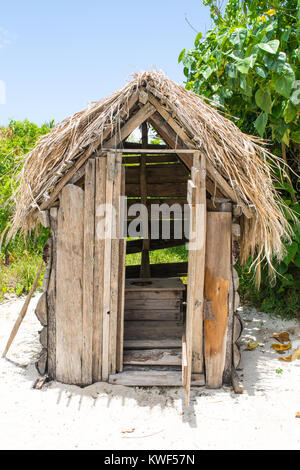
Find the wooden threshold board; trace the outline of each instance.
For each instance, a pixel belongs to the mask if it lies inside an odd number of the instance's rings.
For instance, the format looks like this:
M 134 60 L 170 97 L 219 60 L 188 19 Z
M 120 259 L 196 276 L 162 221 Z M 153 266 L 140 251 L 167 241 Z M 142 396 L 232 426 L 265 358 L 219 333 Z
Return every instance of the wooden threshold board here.
M 124 341 L 124 350 L 131 349 L 153 349 L 157 348 L 159 349 L 182 348 L 182 342 L 181 338 L 169 338 L 167 339 L 162 339 L 158 340 L 152 339 L 133 339 Z
M 147 370 L 148 371 L 125 371 L 120 373 L 109 375 L 108 380 L 110 384 L 114 384 L 128 386 L 174 386 L 178 387 L 182 386 L 182 371 L 161 371 L 155 370 L 151 371 Z M 191 381 L 191 386 L 205 386 L 205 381 L 204 374 L 193 374 Z
M 128 350 L 124 351 L 123 362 L 124 365 L 137 365 L 146 366 L 150 365 L 165 366 L 181 366 L 182 362 L 182 354 L 180 349 L 142 349 L 140 350 Z

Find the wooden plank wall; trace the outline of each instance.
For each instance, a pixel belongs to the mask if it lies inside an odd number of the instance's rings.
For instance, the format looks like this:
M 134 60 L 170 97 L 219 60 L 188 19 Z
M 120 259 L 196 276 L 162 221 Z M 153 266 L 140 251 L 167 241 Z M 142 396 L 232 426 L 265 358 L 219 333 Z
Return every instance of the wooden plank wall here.
M 189 401 L 192 372 L 202 373 L 203 369 L 203 316 L 204 282 L 205 249 L 206 233 L 206 172 L 205 155 L 200 156 L 199 152 L 195 152 L 193 160 L 193 167 L 191 172 L 192 180 L 189 181 L 188 190 L 188 200 L 191 208 L 190 219 L 190 235 L 192 238 L 190 241 L 188 273 L 187 302 L 186 325 L 186 332 L 185 336 L 186 344 L 186 364 L 183 368 L 184 374 L 184 381 L 186 392 L 186 404 L 189 405 Z
M 83 254 L 83 229 L 84 207 L 84 191 L 79 187 L 72 185 L 67 185 L 61 190 L 60 201 L 60 207 L 58 213 L 57 248 L 56 293 L 56 379 L 62 382 L 72 384 L 82 384 L 82 356 L 83 334 L 82 314 Z
M 118 153 L 89 160 L 86 164 L 85 173 L 85 192 L 79 187 L 71 184 L 64 186 L 60 196 L 60 206 L 58 210 L 57 237 L 57 261 L 53 271 L 56 276 L 56 289 L 55 312 L 56 327 L 55 346 L 55 354 L 51 355 L 52 360 L 56 357 L 55 365 L 56 371 L 52 368 L 52 376 L 65 383 L 85 385 L 98 381 L 107 381 L 109 376 L 122 368 L 122 357 L 125 268 L 125 260 L 126 240 L 120 238 L 119 221 L 120 215 L 119 198 L 121 190 L 125 191 L 124 172 L 122 168 L 122 155 Z M 51 281 L 47 296 L 51 299 L 53 288 Z M 101 227 L 105 229 L 105 234 L 101 231 Z
M 207 212 L 207 236 L 206 251 L 205 274 L 205 304 L 204 327 L 204 349 L 207 386 L 211 388 L 218 388 L 222 386 L 222 381 L 225 364 L 229 306 L 229 290 L 231 275 L 231 238 L 232 214 L 228 212 Z

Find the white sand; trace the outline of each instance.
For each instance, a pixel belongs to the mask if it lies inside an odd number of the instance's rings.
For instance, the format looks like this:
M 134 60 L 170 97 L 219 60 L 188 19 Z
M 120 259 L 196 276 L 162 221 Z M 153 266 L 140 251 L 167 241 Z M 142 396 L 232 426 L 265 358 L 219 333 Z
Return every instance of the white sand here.
M 40 349 L 37 332 L 41 327 L 33 312 L 38 296 L 33 299 L 30 309 L 8 354 L 8 359 L 0 359 L 0 449 L 7 449 L 182 449 L 300 449 L 300 419 L 295 417 L 295 413 L 300 410 L 300 360 L 292 363 L 285 363 L 278 360 L 278 354 L 270 348 L 273 333 L 293 328 L 296 332 L 292 336 L 293 347 L 300 346 L 300 321 L 284 322 L 247 308 L 240 312 L 244 319 L 252 319 L 245 326 L 242 341 L 256 340 L 262 345 L 252 352 L 244 351 L 242 356 L 244 395 L 235 395 L 229 387 L 219 390 L 193 389 L 190 409 L 184 407 L 184 393 L 181 388 L 165 389 L 154 388 L 148 389 L 113 386 L 101 383 L 82 389 L 53 382 L 47 385 L 41 390 L 33 390 L 32 386 L 38 376 L 34 363 Z M 0 347 L 2 351 L 24 299 L 12 299 L 0 305 Z M 276 369 L 282 369 L 282 373 L 276 373 Z

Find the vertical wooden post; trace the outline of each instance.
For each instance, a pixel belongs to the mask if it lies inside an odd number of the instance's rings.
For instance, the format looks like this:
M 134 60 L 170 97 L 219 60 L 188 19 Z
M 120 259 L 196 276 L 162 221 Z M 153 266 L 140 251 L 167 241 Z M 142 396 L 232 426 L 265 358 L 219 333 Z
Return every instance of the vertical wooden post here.
M 205 254 L 206 236 L 206 163 L 204 154 L 200 155 L 198 151 L 194 156 L 194 160 L 193 165 L 195 169 L 194 182 L 196 189 L 196 224 L 197 248 L 194 253 L 195 272 L 194 285 L 194 292 L 193 337 L 193 345 L 192 349 L 193 353 L 192 372 L 197 373 L 203 373 L 203 317 L 204 295 Z
M 151 274 L 149 256 L 150 242 L 148 233 L 148 238 L 144 238 L 142 248 L 141 259 L 140 278 L 150 278 Z M 142 152 L 141 157 L 140 168 L 140 181 L 141 199 L 141 203 L 147 206 L 147 177 L 146 154 Z M 148 131 L 147 124 L 145 121 L 142 125 L 142 148 L 147 148 L 148 142 Z
M 115 172 L 115 154 L 109 154 L 107 155 L 106 184 L 106 195 L 105 226 L 104 253 L 103 263 L 104 265 L 103 294 L 103 324 L 102 347 L 102 381 L 107 381 L 109 373 L 109 343 L 110 335 L 109 331 L 110 327 L 111 293 L 111 259 L 112 255 L 111 251 L 112 247 L 112 216 L 113 191 Z
M 192 371 L 198 372 L 202 372 L 203 368 L 203 315 L 204 281 L 205 248 L 206 226 L 206 189 L 205 185 L 206 177 L 206 164 L 204 155 L 200 156 L 199 152 L 195 152 L 192 171 L 192 180 L 189 181 L 188 188 L 188 202 L 190 205 L 190 237 L 193 236 L 193 240 L 190 240 L 190 245 L 188 263 L 188 278 L 187 301 L 186 328 L 186 363 L 184 375 L 186 394 L 186 404 L 189 405 L 189 401 Z
M 119 292 L 118 295 L 118 308 L 117 331 L 117 364 L 116 362 L 117 371 L 120 372 L 123 370 L 123 347 L 124 325 L 124 314 L 125 292 L 125 279 L 126 257 L 126 237 L 119 239 L 119 267 L 118 288 Z M 121 166 L 121 196 L 125 196 L 125 167 Z M 120 236 L 123 236 L 123 233 L 120 233 Z
M 93 331 L 93 364 L 92 368 L 93 382 L 102 381 L 102 348 L 103 326 L 103 297 L 104 263 L 104 240 L 99 232 L 99 228 L 103 222 L 103 216 L 102 211 L 105 203 L 106 191 L 106 156 L 96 157 L 96 171 L 95 206 L 95 241 L 94 264 L 94 308 Z
M 47 312 L 48 316 L 47 321 L 48 329 L 47 327 L 48 335 L 47 347 L 48 351 L 48 374 L 50 378 L 55 379 L 56 377 L 56 313 L 55 309 L 56 289 L 56 279 L 57 257 L 57 225 L 58 211 L 57 207 L 52 207 L 49 212 L 52 241 L 52 249 L 50 273 L 49 282 L 47 288 Z
M 120 215 L 120 204 L 121 182 L 122 158 L 122 153 L 118 152 L 116 155 L 114 180 L 113 185 L 113 198 L 112 202 L 113 206 L 113 210 L 112 229 L 113 229 L 111 245 L 111 280 L 110 293 L 111 297 L 110 301 L 111 303 L 109 320 L 110 318 L 109 337 L 109 374 L 116 374 L 117 338 L 118 299 L 119 291 L 118 285 L 119 283 L 119 271 L 123 267 L 119 265 L 120 261 L 119 253 L 120 243 L 120 229 L 119 225 Z
M 57 257 L 56 283 L 56 378 L 62 382 L 72 384 L 81 384 L 82 376 L 82 334 L 83 330 L 82 325 L 82 300 L 83 268 L 82 260 L 83 258 L 83 228 L 84 206 L 84 191 L 80 188 L 71 184 L 66 186 L 61 190 L 60 201 L 60 206 L 58 214 Z
M 84 238 L 83 261 L 83 340 L 82 363 L 82 384 L 92 384 L 92 351 L 93 329 L 94 298 L 93 294 L 94 288 L 94 258 L 95 204 L 95 168 L 96 164 L 95 159 L 90 159 L 85 166 L 85 187 L 84 210 Z
M 209 388 L 218 388 L 222 386 L 222 381 L 225 364 L 228 323 L 228 300 L 231 270 L 231 233 L 232 215 L 228 212 L 209 212 L 207 215 L 207 231 L 206 254 L 205 277 L 205 304 L 204 327 L 204 342 L 206 377 L 206 383 Z

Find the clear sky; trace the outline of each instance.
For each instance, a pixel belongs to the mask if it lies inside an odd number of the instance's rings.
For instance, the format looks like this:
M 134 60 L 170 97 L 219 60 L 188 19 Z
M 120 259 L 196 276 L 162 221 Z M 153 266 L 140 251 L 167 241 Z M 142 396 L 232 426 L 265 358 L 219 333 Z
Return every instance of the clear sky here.
M 163 70 L 171 78 L 178 83 L 183 83 L 182 64 L 177 64 L 178 55 L 183 48 L 192 48 L 196 34 L 186 22 L 185 16 L 197 31 L 205 32 L 210 26 L 209 9 L 203 6 L 201 0 L 153 0 L 148 2 L 140 0 L 53 0 L 43 2 L 39 0 L 16 0 L 2 3 L 0 22 L 0 85 L 5 83 L 6 91 L 5 104 L 0 104 L 0 124 L 5 126 L 10 118 L 21 120 L 27 118 L 39 124 L 54 118 L 56 122 L 83 108 L 91 101 L 98 100 L 124 85 L 132 73 L 154 68 Z

